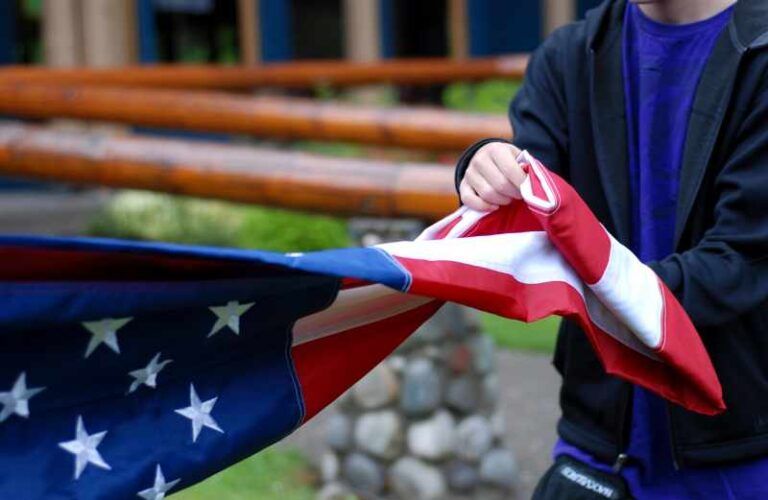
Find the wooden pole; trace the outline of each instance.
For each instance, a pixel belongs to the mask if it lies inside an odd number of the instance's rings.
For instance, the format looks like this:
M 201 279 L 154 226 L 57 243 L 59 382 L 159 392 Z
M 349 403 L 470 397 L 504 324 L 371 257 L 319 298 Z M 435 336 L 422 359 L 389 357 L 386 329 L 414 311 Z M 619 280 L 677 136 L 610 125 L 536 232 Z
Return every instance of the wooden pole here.
M 468 17 L 467 12 L 467 0 L 448 0 L 448 14 L 447 18 L 450 53 L 453 58 L 458 59 L 466 59 L 469 55 Z
M 82 34 L 81 13 L 81 2 L 77 0 L 44 0 L 42 6 L 42 24 L 44 55 L 45 63 L 50 66 L 61 68 L 81 65 L 84 61 L 84 43 Z
M 88 66 L 97 67 L 111 67 L 124 66 L 133 62 L 135 53 L 134 42 L 132 38 L 135 28 L 131 23 L 133 19 L 129 12 L 134 9 L 133 2 L 116 2 L 112 0 L 82 0 L 82 23 L 83 29 L 85 62 Z
M 543 4 L 544 34 L 548 35 L 556 29 L 575 20 L 576 14 L 576 0 L 545 0 Z
M 451 170 L 442 165 L 403 163 L 337 158 L 243 146 L 130 136 L 111 136 L 102 134 L 65 132 L 20 124 L 0 123 L 0 174 L 82 184 L 141 189 L 298 209 L 350 215 L 364 215 L 388 217 L 412 217 L 434 220 L 457 208 L 457 202 Z
M 259 0 L 238 0 L 237 9 L 239 41 L 239 45 L 241 57 L 241 63 L 245 66 L 253 66 L 260 62 L 261 58 L 261 47 L 258 9 Z
M 344 0 L 343 4 L 344 12 L 345 44 L 345 55 L 348 60 L 360 62 L 369 62 L 379 60 L 381 56 L 380 37 L 379 0 Z
M 522 79 L 529 56 L 521 54 L 504 57 L 463 60 L 453 60 L 441 58 L 405 59 L 363 63 L 354 63 L 338 61 L 327 61 L 276 63 L 253 67 L 225 67 L 209 65 L 175 65 L 135 66 L 117 69 L 51 69 L 16 66 L 0 69 L 0 82 L 13 83 L 45 83 L 61 85 L 85 84 L 99 86 L 116 86 L 200 89 L 247 90 L 257 87 L 276 87 L 305 88 L 320 85 L 349 86 L 389 83 L 394 84 L 427 85 L 464 80 L 473 81 L 494 78 Z
M 332 141 L 344 141 L 432 150 L 461 150 L 480 138 L 512 135 L 505 116 L 476 114 L 425 108 L 379 108 L 323 103 L 307 100 L 273 97 L 247 97 L 211 92 L 32 85 L 0 84 L 0 113 L 25 118 L 67 118 L 104 121 L 152 127 L 240 134 L 283 139 L 302 139 Z
M 344 0 L 343 5 L 344 29 L 344 51 L 347 61 L 362 63 L 370 63 L 378 61 L 382 58 L 381 22 L 380 18 L 381 10 L 380 0 Z M 371 104 L 384 101 L 386 97 L 384 88 L 377 85 L 358 87 L 347 95 L 356 103 Z

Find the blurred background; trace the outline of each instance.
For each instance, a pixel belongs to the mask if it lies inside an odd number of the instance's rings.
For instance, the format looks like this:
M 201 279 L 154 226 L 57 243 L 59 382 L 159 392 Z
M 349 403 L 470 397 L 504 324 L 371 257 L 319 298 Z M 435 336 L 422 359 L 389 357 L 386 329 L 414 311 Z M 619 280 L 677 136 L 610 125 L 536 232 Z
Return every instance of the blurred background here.
M 306 251 L 412 237 L 434 219 L 456 207 L 451 168 L 462 149 L 481 137 L 513 135 L 504 114 L 523 77 L 527 57 L 554 28 L 583 16 L 596 0 L 0 0 L 0 233 L 91 235 L 286 251 Z M 469 311 L 450 311 L 427 326 L 352 391 L 292 437 L 176 496 L 180 499 L 430 498 L 528 498 L 538 477 L 547 468 L 557 415 L 557 377 L 549 362 L 558 323 L 554 317 L 529 326 Z
M 531 51 L 548 32 L 598 4 L 599 0 L 422 0 L 415 2 L 404 0 L 166 0 L 3 0 L 0 14 L 0 61 L 4 64 L 45 64 L 55 66 L 112 66 L 131 63 L 182 62 L 210 62 L 237 64 L 309 59 L 363 59 L 424 56 L 454 57 L 481 56 Z

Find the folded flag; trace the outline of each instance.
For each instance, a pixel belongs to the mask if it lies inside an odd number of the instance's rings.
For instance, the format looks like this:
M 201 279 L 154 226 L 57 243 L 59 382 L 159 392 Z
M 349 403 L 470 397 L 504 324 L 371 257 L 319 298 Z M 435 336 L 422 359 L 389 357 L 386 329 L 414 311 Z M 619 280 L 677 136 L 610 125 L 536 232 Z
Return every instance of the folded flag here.
M 416 241 L 385 244 L 369 248 L 290 254 L 88 239 L 0 237 L 0 442 L 0 498 L 160 498 L 195 483 L 284 437 L 325 407 L 383 359 L 448 300 L 529 322 L 556 313 L 582 325 L 607 371 L 645 387 L 693 411 L 711 415 L 724 409 L 720 385 L 705 349 L 684 310 L 657 277 L 605 231 L 572 188 L 525 153 L 523 157 L 529 175 L 522 189 L 523 199 L 489 214 L 461 209 L 427 229 Z

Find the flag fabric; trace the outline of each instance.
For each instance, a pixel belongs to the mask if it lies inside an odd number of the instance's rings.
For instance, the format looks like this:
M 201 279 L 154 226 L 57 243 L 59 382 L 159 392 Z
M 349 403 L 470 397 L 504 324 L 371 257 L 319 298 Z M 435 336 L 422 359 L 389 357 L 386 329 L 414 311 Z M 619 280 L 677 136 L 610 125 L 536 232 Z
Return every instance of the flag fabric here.
M 720 386 L 703 344 L 681 306 L 654 273 L 607 233 L 572 188 L 525 153 L 521 155 L 529 176 L 521 188 L 523 199 L 488 214 L 462 208 L 427 229 L 417 240 L 363 248 L 292 254 L 93 239 L 25 237 L 0 237 L 0 498 L 160 498 L 193 484 L 289 434 L 341 394 L 391 352 L 448 300 L 528 322 L 557 313 L 580 323 L 607 371 L 651 390 L 691 410 L 711 415 L 724 409 Z

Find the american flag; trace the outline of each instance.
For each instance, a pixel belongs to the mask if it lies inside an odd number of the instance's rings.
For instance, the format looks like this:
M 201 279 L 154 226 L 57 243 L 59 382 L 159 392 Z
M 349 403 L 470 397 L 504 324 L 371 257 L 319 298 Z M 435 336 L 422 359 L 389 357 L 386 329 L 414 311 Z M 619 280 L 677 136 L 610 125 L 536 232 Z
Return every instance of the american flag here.
M 487 214 L 462 208 L 426 230 L 416 241 L 302 254 L 289 254 L 96 239 L 21 237 L 0 237 L 0 498 L 128 498 L 161 499 L 255 453 L 292 432 L 361 378 L 448 300 L 529 322 L 556 313 L 581 323 L 607 371 L 648 388 L 689 409 L 710 415 L 724 408 L 719 382 L 703 345 L 681 306 L 655 275 L 605 231 L 573 189 L 526 153 L 521 156 L 529 172 L 521 201 Z

